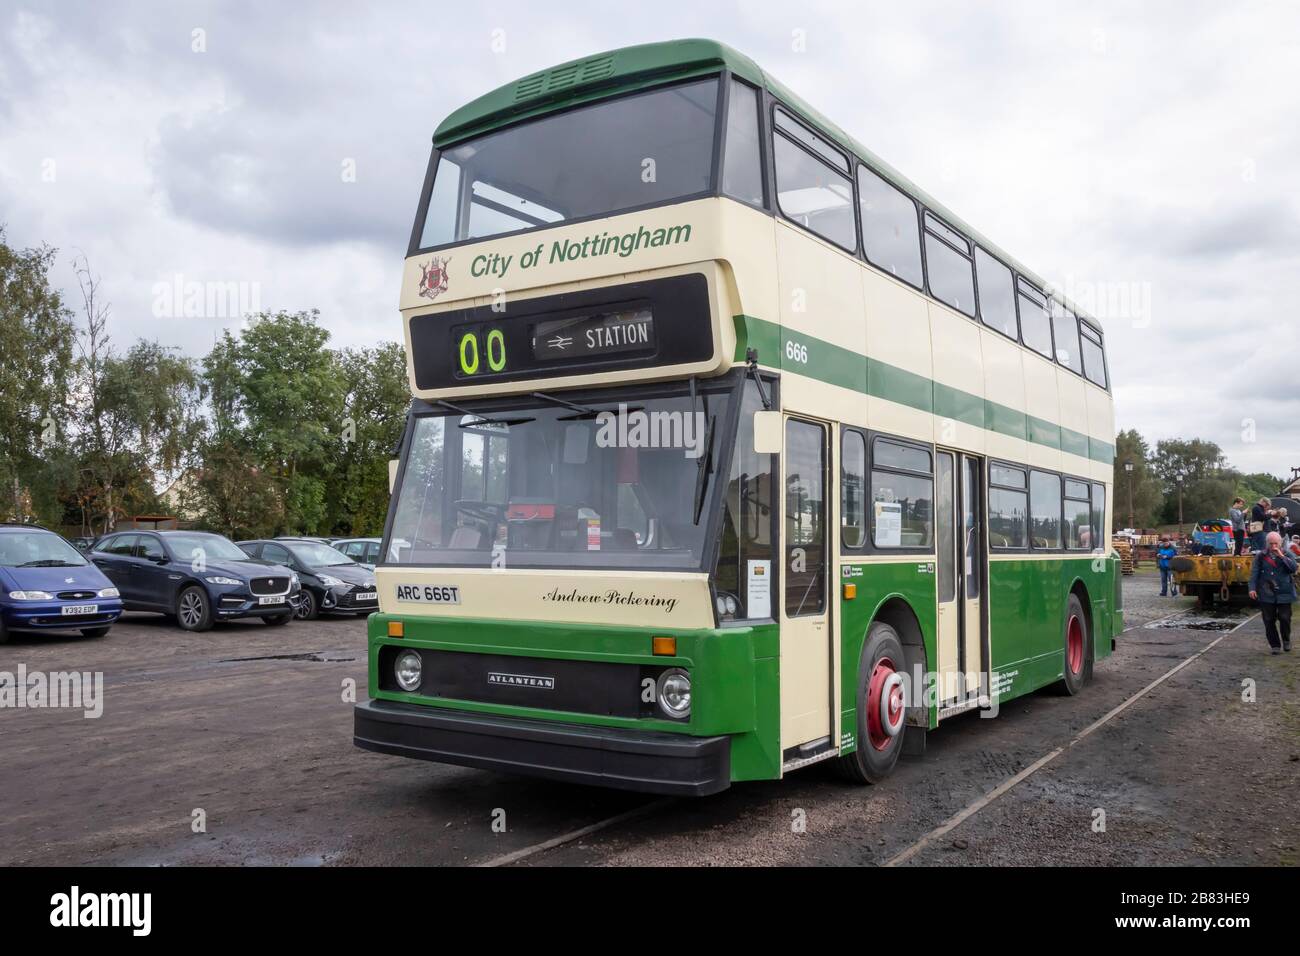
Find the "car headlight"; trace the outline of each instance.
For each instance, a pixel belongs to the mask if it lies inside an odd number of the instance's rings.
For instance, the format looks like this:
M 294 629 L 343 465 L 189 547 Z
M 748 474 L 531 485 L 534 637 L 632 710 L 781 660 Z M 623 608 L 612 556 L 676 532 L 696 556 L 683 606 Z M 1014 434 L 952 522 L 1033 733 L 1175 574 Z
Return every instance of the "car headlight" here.
M 8 596 L 13 600 L 28 601 L 38 601 L 53 600 L 53 596 L 48 592 L 36 590 L 16 590 L 9 592 Z
M 120 597 L 120 591 L 115 587 L 110 587 L 99 590 L 97 596 L 101 598 L 116 598 Z
M 295 572 L 291 572 L 291 585 L 296 586 L 300 586 L 300 580 L 299 575 Z
M 344 582 L 338 578 L 325 574 L 320 574 L 318 577 L 322 584 L 330 588 L 342 586 Z
M 422 679 L 422 660 L 419 654 L 413 651 L 408 651 L 399 655 L 395 663 L 394 672 L 398 684 L 404 691 L 413 692 L 420 686 Z
M 680 668 L 671 668 L 664 671 L 659 677 L 657 683 L 657 699 L 661 710 L 668 716 L 675 719 L 683 719 L 690 716 L 691 708 L 691 680 L 687 671 Z
M 238 586 L 245 583 L 241 580 L 223 576 L 211 576 L 206 578 L 209 583 L 228 586 Z

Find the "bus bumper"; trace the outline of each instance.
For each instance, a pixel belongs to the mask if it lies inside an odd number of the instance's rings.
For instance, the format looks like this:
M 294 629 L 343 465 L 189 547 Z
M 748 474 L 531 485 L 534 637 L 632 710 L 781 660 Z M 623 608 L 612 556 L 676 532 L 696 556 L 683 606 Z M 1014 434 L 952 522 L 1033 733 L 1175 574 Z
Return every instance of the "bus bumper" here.
M 561 781 L 667 795 L 702 796 L 724 791 L 730 784 L 730 740 L 729 736 L 699 737 L 667 733 L 617 729 L 458 712 L 380 700 L 357 704 L 354 710 L 354 744 L 366 750 L 469 767 L 528 775 Z

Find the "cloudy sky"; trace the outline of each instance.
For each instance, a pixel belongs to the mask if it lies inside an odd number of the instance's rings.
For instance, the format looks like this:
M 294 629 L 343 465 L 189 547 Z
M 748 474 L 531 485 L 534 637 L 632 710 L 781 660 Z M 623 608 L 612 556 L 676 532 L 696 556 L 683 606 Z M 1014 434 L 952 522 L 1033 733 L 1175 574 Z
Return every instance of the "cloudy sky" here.
M 333 3 L 65 2 L 0 1 L 0 219 L 12 245 L 51 244 L 60 250 L 55 282 L 74 291 L 71 255 L 84 251 L 113 305 L 112 331 L 120 346 L 142 335 L 200 356 L 239 314 L 158 318 L 160 291 L 178 282 L 244 283 L 245 300 L 265 309 L 318 309 L 337 346 L 400 338 L 396 305 L 401 264 L 434 127 L 450 110 L 495 86 L 564 60 L 638 42 L 693 36 L 717 37 L 749 55 L 967 220 L 1100 316 L 1107 331 L 1120 427 L 1136 427 L 1150 439 L 1194 435 L 1218 441 L 1238 468 L 1285 474 L 1300 458 L 1300 4 L 1195 2 L 769 3 Z

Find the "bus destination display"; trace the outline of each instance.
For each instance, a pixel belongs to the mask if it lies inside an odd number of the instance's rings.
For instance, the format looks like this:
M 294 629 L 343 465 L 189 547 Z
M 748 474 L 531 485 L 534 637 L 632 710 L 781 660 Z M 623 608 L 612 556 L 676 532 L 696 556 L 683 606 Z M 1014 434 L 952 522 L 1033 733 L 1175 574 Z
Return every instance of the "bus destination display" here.
M 540 361 L 559 360 L 649 350 L 654 349 L 654 319 L 650 309 L 642 309 L 603 313 L 543 321 L 533 326 L 532 347 L 534 358 Z
M 418 388 L 444 388 L 469 382 L 503 381 L 588 374 L 612 369 L 683 365 L 710 361 L 715 349 L 707 281 L 702 274 L 692 273 L 621 285 L 417 316 L 409 321 L 411 356 Z

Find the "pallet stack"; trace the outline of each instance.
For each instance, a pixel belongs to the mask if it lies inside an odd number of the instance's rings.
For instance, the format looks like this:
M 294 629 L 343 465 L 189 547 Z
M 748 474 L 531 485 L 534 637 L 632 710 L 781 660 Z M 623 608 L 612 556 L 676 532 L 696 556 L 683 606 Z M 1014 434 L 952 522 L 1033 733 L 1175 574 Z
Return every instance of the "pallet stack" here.
M 1112 540 L 1112 546 L 1120 556 L 1121 564 L 1121 573 L 1125 575 L 1130 575 L 1134 574 L 1135 568 L 1133 550 L 1128 539 L 1121 537 L 1114 537 Z

